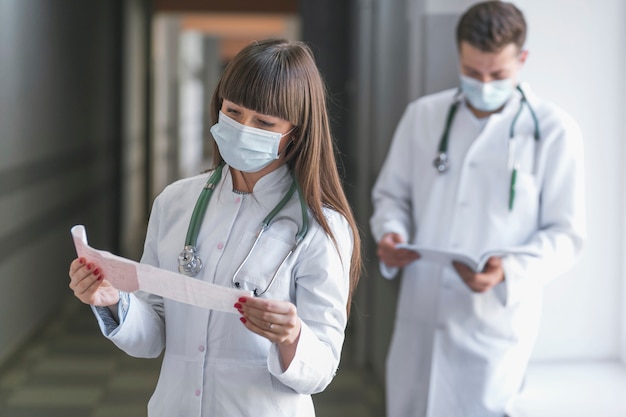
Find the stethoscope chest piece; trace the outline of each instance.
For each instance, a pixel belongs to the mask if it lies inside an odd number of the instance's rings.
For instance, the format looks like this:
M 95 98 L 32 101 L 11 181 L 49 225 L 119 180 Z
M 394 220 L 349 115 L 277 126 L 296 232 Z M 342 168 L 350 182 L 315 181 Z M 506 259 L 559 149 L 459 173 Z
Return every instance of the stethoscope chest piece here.
M 202 262 L 199 256 L 198 256 L 196 248 L 194 246 L 186 245 L 179 255 L 178 258 L 178 271 L 182 274 L 188 276 L 195 276 L 202 268 Z
M 198 254 L 197 249 L 198 236 L 201 224 L 216 185 L 220 180 L 224 164 L 220 164 L 208 180 L 199 197 L 193 210 L 183 249 L 180 253 L 177 260 L 179 273 L 188 276 L 194 276 L 202 270 L 203 264 Z M 255 296 L 260 296 L 267 292 L 276 278 L 281 267 L 306 235 L 308 230 L 309 222 L 306 204 L 299 185 L 294 177 L 290 189 L 272 211 L 264 218 L 252 247 L 233 276 L 232 283 L 237 289 L 241 285 L 236 279 L 238 274 L 250 256 L 264 230 L 268 228 L 275 217 L 297 191 L 302 212 L 302 224 L 295 237 L 295 243 L 282 261 L 272 277 L 267 287 L 261 293 L 256 288 L 254 292 Z
M 448 157 L 447 153 L 439 153 L 433 161 L 433 164 L 439 174 L 443 173 L 447 171 L 449 166 Z

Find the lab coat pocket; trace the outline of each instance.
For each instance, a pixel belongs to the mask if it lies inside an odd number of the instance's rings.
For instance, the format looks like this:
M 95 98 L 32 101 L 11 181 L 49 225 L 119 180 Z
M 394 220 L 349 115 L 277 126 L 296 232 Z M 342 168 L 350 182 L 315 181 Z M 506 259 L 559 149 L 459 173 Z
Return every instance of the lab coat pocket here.
M 498 340 L 509 343 L 516 343 L 517 337 L 513 326 L 514 316 L 516 311 L 514 307 L 507 307 L 503 305 L 494 288 L 484 293 L 473 293 L 474 310 L 479 323 L 476 336 L 480 339 L 491 340 Z
M 260 364 L 232 363 L 215 364 L 215 400 L 216 415 L 221 416 L 279 416 L 292 415 L 281 410 L 279 404 L 286 402 L 281 397 L 281 393 L 274 389 L 272 378 L 265 363 Z M 290 397 L 294 395 L 292 390 Z
M 514 187 L 514 195 L 510 204 L 510 212 L 517 215 L 528 216 L 535 216 L 538 208 L 539 200 L 539 189 L 536 182 L 536 177 L 530 173 L 521 170 L 517 172 Z
M 183 355 L 178 355 L 166 353 L 164 357 L 159 378 L 154 393 L 150 399 L 148 405 L 148 415 L 158 417 L 185 416 L 198 415 L 200 408 L 200 404 L 197 398 L 198 389 L 202 385 L 203 375 L 203 363 L 196 360 L 193 360 Z
M 241 289 L 252 291 L 259 295 L 271 298 L 284 299 L 289 295 L 289 281 L 286 277 L 290 276 L 290 264 L 288 256 L 295 242 L 295 235 L 297 231 L 297 224 L 289 221 L 275 221 L 260 237 L 254 245 L 257 236 L 249 232 L 245 233 L 243 241 L 249 245 L 249 255 L 234 279 Z

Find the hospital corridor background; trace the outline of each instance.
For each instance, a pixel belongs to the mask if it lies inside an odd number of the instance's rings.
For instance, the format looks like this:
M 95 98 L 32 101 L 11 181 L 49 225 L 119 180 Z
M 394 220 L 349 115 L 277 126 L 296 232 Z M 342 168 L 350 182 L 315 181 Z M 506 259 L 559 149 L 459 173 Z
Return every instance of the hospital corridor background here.
M 0 417 L 123 417 L 146 416 L 146 403 L 155 387 L 160 365 L 159 359 L 139 359 L 130 357 L 102 338 L 89 308 L 68 298 L 56 316 L 5 365 L 0 376 Z M 375 417 L 384 415 L 383 395 L 373 375 L 355 367 L 348 356 L 343 361 L 335 379 L 327 391 L 313 397 L 318 416 L 337 417 Z
M 339 372 L 326 391 L 313 397 L 318 417 L 384 417 L 385 360 L 394 317 L 399 281 L 382 279 L 368 223 L 371 212 L 370 191 L 405 106 L 417 97 L 459 84 L 453 28 L 461 12 L 475 0 L 0 0 L 0 417 L 146 417 L 146 405 L 155 385 L 161 361 L 130 358 L 101 336 L 92 312 L 70 294 L 68 268 L 75 254 L 70 235 L 72 225 L 85 224 L 91 245 L 138 261 L 152 200 L 167 184 L 208 168 L 213 154 L 209 139 L 208 104 L 217 79 L 228 60 L 252 39 L 273 38 L 301 39 L 311 45 L 328 88 L 330 114 L 346 191 L 362 233 L 365 272 L 356 293 Z M 515 417 L 626 417 L 626 159 L 626 47 L 626 3 L 621 0 L 542 1 L 524 0 L 515 3 L 528 15 L 530 55 L 522 76 L 546 97 L 561 104 L 581 124 L 585 145 L 589 242 L 575 268 L 545 288 L 541 329 Z

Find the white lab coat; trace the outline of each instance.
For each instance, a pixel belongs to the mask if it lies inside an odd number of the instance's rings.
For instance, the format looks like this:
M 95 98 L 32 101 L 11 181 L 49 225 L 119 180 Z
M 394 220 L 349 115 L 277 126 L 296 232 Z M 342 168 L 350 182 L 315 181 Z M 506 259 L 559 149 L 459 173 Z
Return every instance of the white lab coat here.
M 140 357 L 156 357 L 165 349 L 162 367 L 157 386 L 148 406 L 148 417 L 315 416 L 311 394 L 322 391 L 331 381 L 338 367 L 346 323 L 346 305 L 349 287 L 349 269 L 352 247 L 352 235 L 345 217 L 326 209 L 325 214 L 336 239 L 338 250 L 323 229 L 311 218 L 308 234 L 284 266 L 265 298 L 292 301 L 303 324 L 295 357 L 287 370 L 282 370 L 276 345 L 246 329 L 240 321 L 240 315 L 233 306 L 233 314 L 213 311 L 142 293 L 132 294 L 125 320 L 108 335 L 102 318 L 98 316 L 103 333 L 129 355 Z M 242 195 L 232 192 L 232 178 L 226 165 L 224 176 L 214 192 L 200 230 L 198 249 L 205 266 L 196 278 L 231 287 L 231 278 L 251 246 L 261 221 L 287 192 L 292 180 L 286 165 L 263 177 L 256 185 L 253 194 Z M 177 271 L 177 257 L 182 248 L 195 202 L 209 175 L 205 174 L 176 182 L 165 189 L 155 201 L 150 218 L 142 262 L 172 271 Z M 239 276 L 243 279 L 243 289 L 265 288 L 269 279 L 293 242 L 298 226 L 302 224 L 300 203 L 296 193 L 276 217 L 276 222 L 265 233 Z M 284 220 L 284 216 L 296 221 Z
M 408 106 L 397 128 L 386 160 L 373 190 L 374 213 L 371 219 L 372 232 L 377 242 L 388 232 L 397 232 L 409 242 L 432 247 L 460 250 L 475 257 L 488 250 L 525 247 L 540 255 L 509 255 L 503 258 L 505 281 L 486 293 L 474 293 L 464 284 L 451 266 L 442 266 L 418 260 L 404 268 L 393 335 L 387 360 L 387 393 L 388 417 L 502 417 L 521 386 L 540 321 L 543 285 L 572 265 L 581 248 L 585 233 L 583 152 L 581 134 L 575 122 L 556 106 L 535 97 L 525 85 L 524 90 L 539 120 L 541 138 L 536 142 L 532 135 L 534 127 L 530 112 L 524 107 L 515 126 L 514 158 L 507 160 L 507 146 L 512 119 L 519 108 L 521 95 L 517 91 L 501 112 L 490 116 L 483 128 L 464 103 L 460 105 L 451 129 L 448 150 L 450 165 L 449 172 L 438 174 L 433 166 L 446 118 L 456 90 L 449 90 L 419 99 Z M 513 211 L 508 208 L 511 171 L 506 162 L 519 164 Z

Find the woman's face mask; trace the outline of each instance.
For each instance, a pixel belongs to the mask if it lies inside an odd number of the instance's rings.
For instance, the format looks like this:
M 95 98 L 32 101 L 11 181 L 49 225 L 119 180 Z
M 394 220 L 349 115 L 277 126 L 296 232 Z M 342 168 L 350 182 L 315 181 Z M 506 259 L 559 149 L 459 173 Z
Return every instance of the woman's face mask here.
M 485 83 L 461 74 L 461 88 L 466 98 L 472 106 L 479 111 L 490 112 L 494 111 L 503 106 L 512 95 L 514 87 L 511 79 L 506 79 L 491 81 Z
M 245 172 L 256 172 L 266 167 L 279 157 L 279 147 L 281 139 L 292 131 L 293 129 L 285 133 L 275 132 L 243 125 L 234 120 L 220 111 L 219 116 L 218 123 L 212 126 L 210 130 L 218 146 L 221 156 L 228 165 L 238 170 Z

